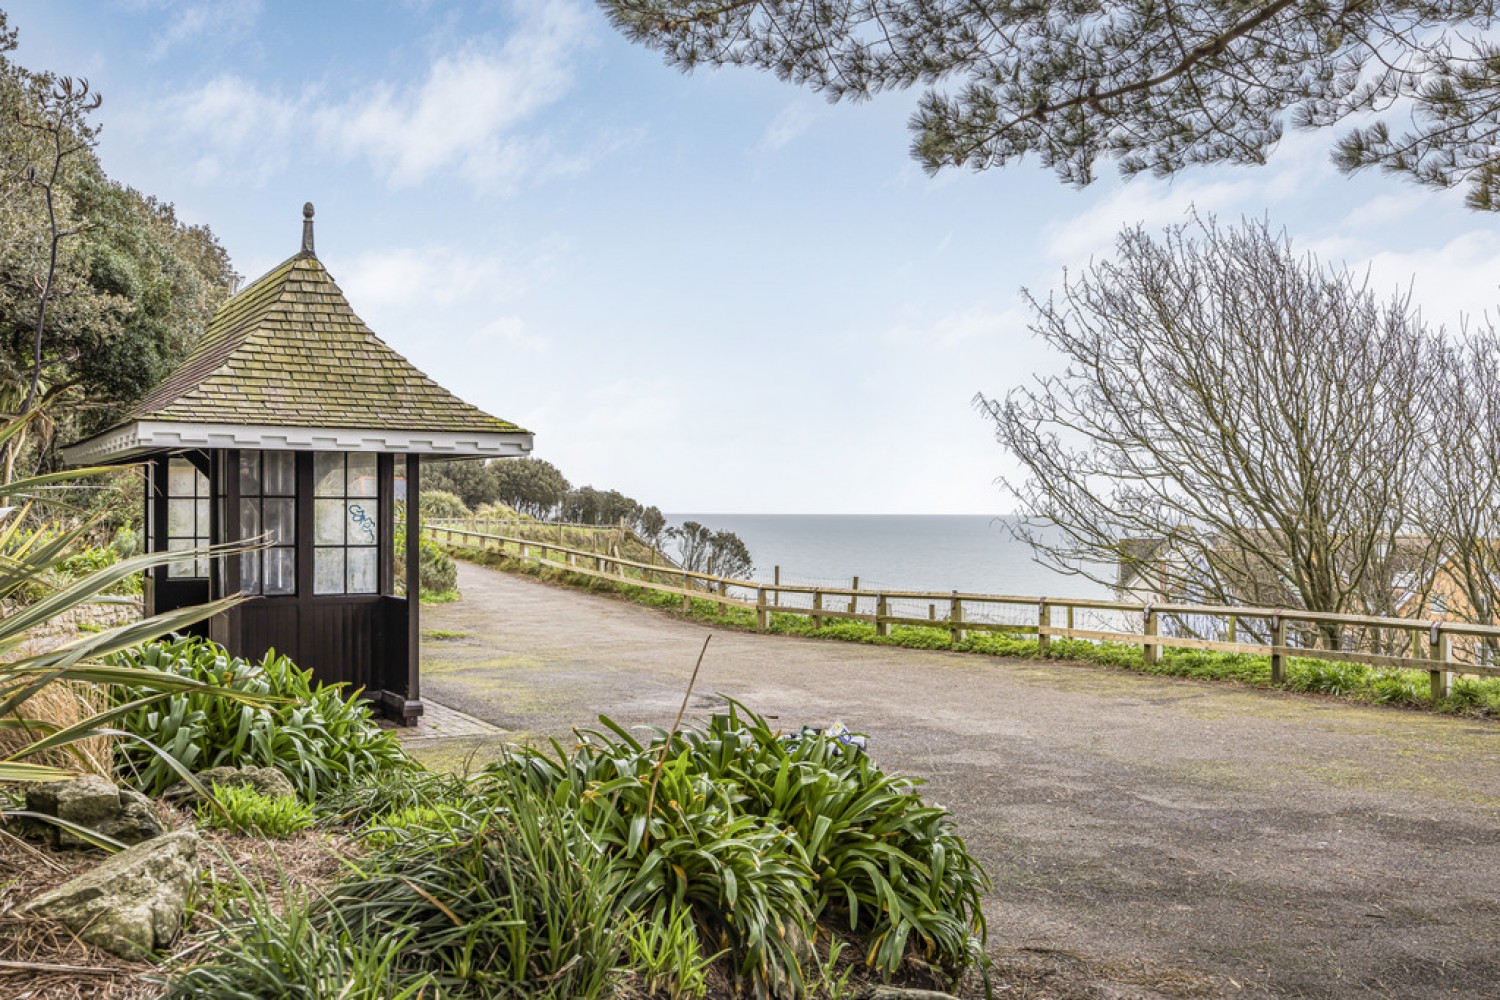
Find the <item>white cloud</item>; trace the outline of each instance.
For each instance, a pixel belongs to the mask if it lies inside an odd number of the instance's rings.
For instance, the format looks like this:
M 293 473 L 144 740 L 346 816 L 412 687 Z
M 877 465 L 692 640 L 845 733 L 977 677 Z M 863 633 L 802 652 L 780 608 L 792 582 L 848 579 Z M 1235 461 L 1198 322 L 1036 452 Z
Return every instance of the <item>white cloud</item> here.
M 507 315 L 495 317 L 487 322 L 467 338 L 468 347 L 479 349 L 499 347 L 515 347 L 538 353 L 546 352 L 550 346 L 546 340 L 528 331 L 525 321 L 520 316 Z
M 796 101 L 784 107 L 766 127 L 760 140 L 760 147 L 773 151 L 781 149 L 806 132 L 822 115 L 821 110 L 806 101 Z
M 539 112 L 564 98 L 572 83 L 572 55 L 590 40 L 590 25 L 575 0 L 516 3 L 516 26 L 502 42 L 475 38 L 433 59 L 420 79 L 404 83 L 350 84 L 336 94 L 330 86 L 313 82 L 292 93 L 268 90 L 243 77 L 227 73 L 170 100 L 152 116 L 175 123 L 182 145 L 211 151 L 196 158 L 195 171 L 204 182 L 230 176 L 261 180 L 285 167 L 292 149 L 305 156 L 309 145 L 328 160 L 364 159 L 392 187 L 411 187 L 451 172 L 481 190 L 507 192 L 525 178 L 577 172 L 588 164 L 577 154 L 555 152 L 550 137 L 530 128 Z
M 1364 260 L 1347 256 L 1335 261 L 1361 271 L 1368 264 L 1372 288 L 1382 297 L 1410 288 L 1414 302 L 1429 322 L 1456 330 L 1464 318 L 1474 321 L 1486 318 L 1500 324 L 1500 252 L 1500 235 L 1487 228 L 1468 231 L 1439 245 L 1400 251 L 1378 251 Z M 1318 252 L 1318 245 L 1314 243 L 1308 246 Z
M 169 24 L 155 36 L 149 56 L 152 61 L 160 61 L 182 45 L 207 39 L 220 42 L 246 34 L 258 21 L 263 9 L 262 0 L 204 0 L 197 2 L 182 0 L 160 0 L 141 5 L 163 11 Z
M 522 293 L 542 259 L 533 259 L 523 266 L 499 254 L 481 255 L 448 246 L 406 247 L 367 251 L 355 257 L 339 283 L 351 301 L 366 304 L 373 308 L 446 307 L 484 302 L 492 303 L 510 300 Z
M 1046 226 L 1042 233 L 1042 250 L 1050 260 L 1075 265 L 1094 255 L 1109 254 L 1121 229 L 1141 224 L 1150 230 L 1185 221 L 1189 208 L 1235 220 L 1250 206 L 1258 206 L 1253 213 L 1303 192 L 1314 179 L 1328 177 L 1334 170 L 1327 164 L 1329 135 L 1325 133 L 1295 133 L 1284 138 L 1281 147 L 1265 166 L 1223 167 L 1206 172 L 1194 170 L 1165 180 L 1141 175 L 1124 182 L 1082 212 Z
M 586 35 L 582 13 L 572 4 L 554 2 L 527 6 L 519 28 L 498 48 L 478 43 L 436 59 L 419 87 L 400 89 L 384 85 L 318 115 L 318 125 L 328 146 L 359 151 L 395 186 L 410 186 L 441 170 L 453 169 L 482 186 L 508 182 L 526 172 L 529 163 L 545 153 L 545 143 L 515 134 L 517 126 L 564 95 L 571 81 L 570 56 Z

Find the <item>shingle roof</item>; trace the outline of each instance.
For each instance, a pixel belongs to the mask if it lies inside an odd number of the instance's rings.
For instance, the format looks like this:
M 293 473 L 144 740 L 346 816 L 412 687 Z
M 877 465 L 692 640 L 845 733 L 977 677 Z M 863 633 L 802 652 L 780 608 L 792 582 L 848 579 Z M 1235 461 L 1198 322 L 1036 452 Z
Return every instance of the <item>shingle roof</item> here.
M 185 362 L 142 402 L 126 421 L 164 421 L 271 426 L 518 434 L 526 431 L 468 404 L 434 382 L 376 336 L 355 313 L 323 265 L 309 252 L 288 260 L 226 302 L 215 315 L 198 346 Z

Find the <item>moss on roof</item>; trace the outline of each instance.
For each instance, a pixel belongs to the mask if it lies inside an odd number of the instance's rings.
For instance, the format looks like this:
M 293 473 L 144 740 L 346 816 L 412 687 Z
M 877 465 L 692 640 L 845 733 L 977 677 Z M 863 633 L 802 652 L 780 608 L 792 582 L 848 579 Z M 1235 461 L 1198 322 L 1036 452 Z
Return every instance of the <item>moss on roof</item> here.
M 184 363 L 137 406 L 129 421 L 146 420 L 300 427 L 499 433 L 526 433 L 519 427 L 468 404 L 434 382 L 376 336 L 355 313 L 321 262 L 310 254 L 294 256 L 227 301 L 215 315 L 199 345 Z

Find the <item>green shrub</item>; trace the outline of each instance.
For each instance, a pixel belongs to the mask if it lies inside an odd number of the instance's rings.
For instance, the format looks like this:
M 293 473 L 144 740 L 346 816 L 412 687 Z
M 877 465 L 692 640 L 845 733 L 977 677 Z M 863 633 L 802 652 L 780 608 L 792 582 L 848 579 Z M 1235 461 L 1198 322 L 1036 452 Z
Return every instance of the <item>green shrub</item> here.
M 208 802 L 200 802 L 197 808 L 197 819 L 200 825 L 213 829 L 223 829 L 242 834 L 259 834 L 273 838 L 287 837 L 310 827 L 314 821 L 311 807 L 290 796 L 264 795 L 247 786 L 225 786 L 215 783 L 211 790 L 212 798 L 223 808 L 216 808 Z
M 867 962 L 885 974 L 895 973 L 909 957 L 918 957 L 955 980 L 970 965 L 984 966 L 985 925 L 979 903 L 990 882 L 957 835 L 946 810 L 923 803 L 912 782 L 883 774 L 863 752 L 827 737 L 781 738 L 755 715 L 737 705 L 705 727 L 643 743 L 604 718 L 607 732 L 590 732 L 571 754 L 555 744 L 551 755 L 522 749 L 486 769 L 481 780 L 504 786 L 524 785 L 572 806 L 613 858 L 622 879 L 620 907 L 642 919 L 669 922 L 683 906 L 691 909 L 704 939 L 727 947 L 740 982 L 761 994 L 800 995 L 813 923 L 820 918 L 843 922 L 869 940 Z M 649 790 L 660 759 L 660 775 L 654 798 Z
M 441 995 L 430 977 L 397 970 L 397 962 L 414 937 L 412 930 L 392 929 L 376 935 L 357 934 L 333 915 L 312 913 L 315 897 L 294 886 L 282 885 L 283 898 L 278 902 L 236 872 L 230 891 L 218 893 L 209 919 L 214 926 L 206 958 L 194 965 L 176 964 L 170 969 L 167 995 L 174 1000 L 246 1000 L 250 998 L 288 998 L 292 1000 L 430 1000 Z
M 423 597 L 448 595 L 457 590 L 457 566 L 453 559 L 435 542 L 423 536 L 420 542 L 420 559 L 419 570 Z
M 668 919 L 632 919 L 628 924 L 627 942 L 629 967 L 641 974 L 646 991 L 654 995 L 665 993 L 669 1000 L 692 1000 L 706 996 L 708 988 L 707 974 L 717 956 L 706 956 L 701 948 L 690 909 L 682 907 L 676 909 Z
M 414 767 L 394 735 L 374 724 L 370 707 L 338 685 L 320 685 L 288 659 L 271 651 L 257 664 L 227 654 L 223 647 L 198 637 L 178 637 L 114 654 L 115 665 L 150 668 L 202 683 L 204 689 L 176 694 L 165 701 L 136 708 L 119 719 L 120 729 L 151 741 L 186 770 L 195 772 L 222 765 L 255 765 L 275 768 L 285 774 L 306 801 L 384 770 Z M 179 779 L 174 769 L 150 748 L 126 741 L 120 745 L 118 771 L 146 794 L 157 795 Z M 222 697 L 224 691 L 281 699 L 267 707 L 253 707 Z M 122 688 L 113 693 L 115 704 L 124 705 L 137 695 L 133 688 Z
M 421 514 L 424 521 L 436 519 L 459 519 L 471 517 L 471 511 L 458 495 L 449 491 L 435 490 L 424 490 L 421 494 Z
M 606 994 L 624 948 L 624 928 L 612 917 L 616 891 L 607 856 L 596 848 L 592 830 L 570 810 L 521 786 L 490 788 L 486 797 L 439 809 L 357 863 L 357 873 L 336 885 L 314 909 L 313 916 L 332 926 L 350 928 L 355 940 L 402 936 L 406 941 L 396 964 L 406 975 L 427 975 L 451 996 L 593 998 Z
M 429 771 L 413 766 L 399 768 L 379 769 L 363 774 L 356 780 L 345 783 L 321 796 L 314 806 L 322 819 L 334 825 L 351 828 L 357 832 L 383 821 L 392 814 L 424 807 L 461 804 L 473 797 L 465 781 L 454 774 Z

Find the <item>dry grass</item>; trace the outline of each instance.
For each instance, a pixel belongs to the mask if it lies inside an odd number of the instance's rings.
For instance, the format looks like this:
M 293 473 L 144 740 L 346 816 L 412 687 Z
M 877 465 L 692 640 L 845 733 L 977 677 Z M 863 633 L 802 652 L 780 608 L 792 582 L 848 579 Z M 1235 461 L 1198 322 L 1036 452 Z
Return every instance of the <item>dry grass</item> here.
M 0 830 L 0 996 L 20 1000 L 140 1000 L 160 994 L 159 988 L 143 980 L 156 970 L 149 964 L 121 959 L 81 942 L 60 924 L 31 917 L 22 917 L 13 912 L 21 903 L 97 865 L 99 856 L 77 852 L 57 852 L 34 846 Z
M 22 903 L 100 863 L 100 854 L 46 849 L 18 839 L 0 828 L 0 996 L 10 1000 L 146 1000 L 160 996 L 163 965 L 121 959 L 79 940 L 60 924 L 33 917 L 20 917 L 15 911 Z M 305 888 L 326 884 L 338 874 L 342 858 L 354 854 L 354 844 L 342 836 L 313 831 L 279 841 L 200 830 L 204 842 L 200 856 L 204 866 L 203 891 L 231 877 L 234 869 L 251 881 L 262 884 L 275 899 L 286 885 Z M 200 951 L 212 924 L 204 914 L 196 913 L 174 947 L 171 960 L 187 960 Z M 188 824 L 187 814 L 164 808 L 168 828 Z
M 103 710 L 107 705 L 107 694 L 98 685 L 69 681 L 53 681 L 27 700 L 11 717 L 50 724 L 62 728 L 78 723 Z M 26 758 L 27 762 L 82 769 L 107 778 L 113 771 L 114 738 L 106 736 L 98 736 L 74 742 L 69 749 L 51 750 Z M 40 731 L 0 730 L 0 758 L 14 752 L 37 738 Z

